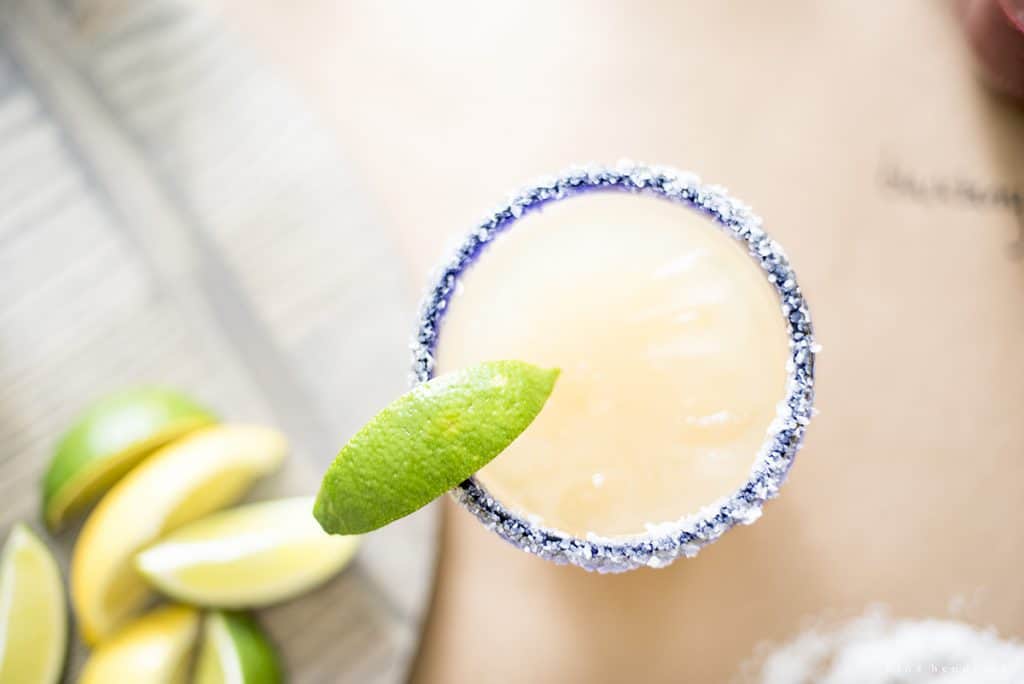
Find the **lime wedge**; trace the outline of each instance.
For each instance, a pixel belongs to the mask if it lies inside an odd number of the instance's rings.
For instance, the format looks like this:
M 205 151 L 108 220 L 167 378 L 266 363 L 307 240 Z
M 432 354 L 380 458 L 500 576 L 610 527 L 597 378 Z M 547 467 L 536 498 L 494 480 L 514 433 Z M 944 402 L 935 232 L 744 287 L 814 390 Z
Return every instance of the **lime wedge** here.
M 73 551 L 70 574 L 72 600 L 84 640 L 91 645 L 107 637 L 144 604 L 149 593 L 148 586 L 135 570 L 134 555 L 162 534 L 232 503 L 241 497 L 256 479 L 276 469 L 282 461 L 287 447 L 284 438 L 274 430 L 252 426 L 222 425 L 208 428 L 164 447 L 128 474 L 107 493 L 87 519 Z
M 93 652 L 83 668 L 78 684 L 107 684 L 136 682 L 150 684 L 186 684 L 190 655 L 199 631 L 200 615 L 195 609 L 183 606 L 167 606 L 155 610 L 128 624 Z
M 344 446 L 324 476 L 313 512 L 325 531 L 334 534 L 358 534 L 377 529 L 418 509 L 472 475 L 506 448 L 540 413 L 560 372 L 517 361 L 495 361 L 475 365 L 419 385 L 381 411 Z
M 204 408 L 177 392 L 155 388 L 140 388 L 105 398 L 88 409 L 60 440 L 42 483 L 44 519 L 51 530 L 57 530 L 71 517 L 83 510 L 140 461 L 154 450 L 186 433 L 214 422 L 216 418 Z
M 361 540 L 355 536 L 340 537 L 326 534 L 312 517 L 313 497 L 301 497 L 251 504 L 213 514 L 178 529 L 136 556 L 136 565 L 143 576 L 160 591 L 178 600 L 204 606 L 234 608 L 263 606 L 286 600 L 305 592 L 336 574 L 351 560 Z
M 0 556 L 0 683 L 50 684 L 59 681 L 64 665 L 67 649 L 67 615 L 64 590 L 58 566 L 47 547 L 25 525 L 17 524 L 13 528 Z
M 247 616 L 234 613 L 213 612 L 206 620 L 202 644 L 196 667 L 194 684 L 277 684 L 283 681 L 282 671 L 276 651 L 256 622 Z

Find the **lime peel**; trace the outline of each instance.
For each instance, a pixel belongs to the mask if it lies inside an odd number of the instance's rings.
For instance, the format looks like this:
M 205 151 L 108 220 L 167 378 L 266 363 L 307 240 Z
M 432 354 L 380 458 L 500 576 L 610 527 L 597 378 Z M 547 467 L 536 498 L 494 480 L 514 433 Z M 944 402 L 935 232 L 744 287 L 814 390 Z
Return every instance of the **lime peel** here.
M 390 404 L 366 424 L 342 449 L 325 474 L 314 508 L 314 515 L 325 531 L 334 534 L 359 534 L 376 529 L 417 510 L 472 475 L 509 446 L 534 420 L 545 404 L 561 371 L 557 369 L 544 369 L 525 362 L 508 360 L 481 363 L 422 383 Z
M 214 612 L 207 617 L 204 629 L 204 635 L 197 662 L 195 680 L 196 684 L 279 684 L 283 679 L 282 669 L 277 652 L 256 621 L 244 614 L 224 612 Z
M 87 409 L 59 441 L 42 483 L 43 514 L 49 528 L 56 531 L 70 518 L 93 502 L 134 466 L 158 448 L 192 431 L 216 422 L 216 417 L 206 409 L 180 393 L 168 389 L 145 387 L 125 391 L 103 398 Z

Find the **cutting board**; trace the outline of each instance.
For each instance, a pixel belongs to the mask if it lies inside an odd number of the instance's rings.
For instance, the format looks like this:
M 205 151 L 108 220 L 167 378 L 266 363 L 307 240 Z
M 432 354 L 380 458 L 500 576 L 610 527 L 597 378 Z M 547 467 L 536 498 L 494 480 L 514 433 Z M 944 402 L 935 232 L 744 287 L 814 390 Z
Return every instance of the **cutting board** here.
M 275 425 L 289 436 L 292 451 L 286 470 L 260 486 L 251 498 L 315 492 L 320 475 L 347 437 L 406 386 L 415 299 L 395 255 L 336 144 L 287 86 L 216 19 L 198 6 L 172 0 L 137 2 L 0 0 L 0 352 L 0 533 L 21 519 L 39 530 L 39 481 L 59 434 L 85 404 L 111 390 L 142 384 L 170 385 L 192 393 L 228 419 Z M 259 615 L 281 649 L 293 682 L 396 682 L 404 677 L 428 597 L 435 556 L 436 514 L 429 509 L 369 537 L 354 565 L 317 592 Z M 47 540 L 58 551 L 65 570 L 75 530 Z M 73 679 L 87 652 L 75 635 L 69 677 Z

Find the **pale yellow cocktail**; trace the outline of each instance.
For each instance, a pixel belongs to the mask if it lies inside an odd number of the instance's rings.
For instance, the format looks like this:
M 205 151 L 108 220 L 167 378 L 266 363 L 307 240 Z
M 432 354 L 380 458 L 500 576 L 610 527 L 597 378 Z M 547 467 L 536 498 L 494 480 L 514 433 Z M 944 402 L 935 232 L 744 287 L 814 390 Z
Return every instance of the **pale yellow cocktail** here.
M 526 216 L 487 248 L 487 253 L 462 276 L 462 288 L 450 303 L 437 351 L 439 373 L 489 359 L 514 358 L 563 369 L 558 386 L 538 419 L 514 444 L 477 475 L 478 479 L 499 501 L 546 524 L 581 537 L 591 532 L 606 536 L 644 533 L 646 524 L 675 520 L 737 489 L 745 481 L 785 391 L 788 341 L 776 294 L 740 245 L 702 216 L 655 197 L 596 192 L 554 203 Z
M 613 184 L 543 202 L 503 219 L 468 258 L 464 255 L 435 292 L 448 294 L 441 304 L 428 305 L 424 328 L 433 335 L 433 372 L 442 373 L 490 359 L 518 359 L 563 370 L 559 382 L 539 417 L 509 448 L 474 476 L 482 491 L 467 483 L 457 495 L 478 517 L 509 540 L 539 555 L 599 569 L 626 569 L 641 564 L 658 566 L 678 555 L 689 555 L 734 523 L 755 520 L 765 499 L 773 496 L 800 441 L 811 410 L 814 351 L 806 309 L 780 248 L 764 236 L 753 218 L 738 217 L 733 206 L 697 186 L 686 196 L 667 180 L 650 181 L 656 192 L 635 192 L 633 177 L 612 174 Z M 594 553 L 608 555 L 611 562 L 592 562 Z

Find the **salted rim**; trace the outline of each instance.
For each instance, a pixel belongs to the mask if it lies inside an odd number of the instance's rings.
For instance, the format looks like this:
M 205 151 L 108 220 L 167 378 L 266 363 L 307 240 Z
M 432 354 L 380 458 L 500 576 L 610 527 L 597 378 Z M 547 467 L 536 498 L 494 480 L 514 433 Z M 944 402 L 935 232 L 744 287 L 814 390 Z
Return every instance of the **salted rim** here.
M 463 271 L 474 262 L 493 237 L 510 226 L 525 213 L 545 203 L 596 190 L 633 192 L 659 196 L 701 211 L 710 216 L 725 233 L 745 243 L 753 260 L 761 267 L 779 297 L 789 336 L 786 391 L 745 484 L 734 492 L 677 521 L 648 526 L 646 534 L 609 538 L 590 534 L 585 538 L 533 523 L 502 505 L 472 476 L 452 491 L 453 496 L 488 528 L 522 550 L 560 564 L 568 563 L 599 572 L 620 572 L 644 566 L 662 568 L 681 556 L 691 557 L 736 524 L 750 524 L 759 519 L 764 502 L 776 496 L 787 475 L 814 411 L 814 359 L 819 347 L 815 344 L 808 308 L 782 247 L 763 232 L 761 219 L 719 185 L 703 184 L 696 175 L 661 166 L 650 166 L 624 161 L 612 167 L 598 166 L 572 167 L 556 177 L 542 178 L 518 192 L 476 226 L 437 273 L 423 303 L 413 344 L 413 384 L 431 379 L 439 328 Z

